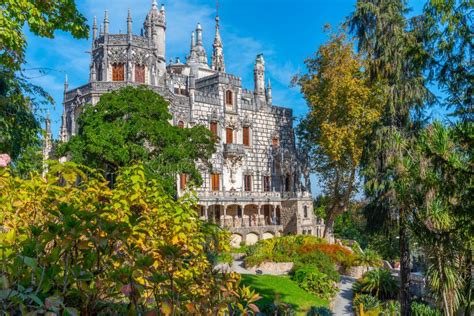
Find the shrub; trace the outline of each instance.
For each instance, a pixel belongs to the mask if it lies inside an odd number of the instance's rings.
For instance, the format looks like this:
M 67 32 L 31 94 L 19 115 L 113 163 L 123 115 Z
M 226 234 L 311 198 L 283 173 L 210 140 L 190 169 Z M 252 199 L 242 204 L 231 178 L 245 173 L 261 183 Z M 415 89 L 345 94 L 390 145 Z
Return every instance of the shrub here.
M 398 286 L 396 281 L 389 270 L 385 269 L 376 269 L 365 273 L 363 277 L 355 282 L 353 285 L 353 289 L 355 293 L 366 294 L 370 294 L 376 297 L 381 300 L 385 300 L 395 298 L 397 294 L 398 290 Z
M 360 306 L 362 303 L 364 312 L 371 312 L 375 314 L 373 315 L 378 315 L 378 314 L 380 310 L 380 303 L 378 299 L 370 295 L 364 294 L 356 294 L 353 301 L 353 308 L 356 314 L 359 315 L 360 310 Z
M 296 315 L 296 312 L 294 307 L 290 304 L 278 301 L 275 301 L 275 302 L 267 304 L 261 309 L 262 315 L 292 316 Z
M 330 299 L 337 293 L 338 289 L 336 283 L 332 280 L 325 274 L 319 271 L 315 268 L 310 267 L 306 267 L 295 271 L 293 276 L 293 280 L 296 281 L 301 288 L 321 298 L 326 299 Z
M 376 252 L 370 249 L 366 249 L 365 251 L 359 251 L 356 256 L 355 262 L 354 263 L 360 266 L 368 267 L 367 268 L 371 267 L 381 267 L 382 265 L 382 259 L 380 255 Z
M 296 258 L 294 263 L 293 272 L 304 267 L 311 267 L 315 268 L 321 272 L 325 273 L 332 281 L 339 282 L 340 277 L 337 271 L 334 263 L 329 256 L 322 252 L 318 251 L 313 251 L 315 252 L 308 253 L 300 256 Z
M 437 309 L 433 308 L 426 304 L 417 302 L 412 302 L 411 305 L 411 311 L 413 316 L 441 316 L 441 312 Z
M 217 257 L 217 263 L 225 263 L 231 265 L 233 262 L 233 258 L 231 253 L 227 252 L 222 252 L 224 253 L 220 253 Z
M 400 315 L 400 304 L 398 301 L 390 300 L 383 304 L 383 315 L 390 316 L 396 316 Z
M 307 316 L 332 316 L 332 314 L 330 310 L 328 308 L 324 307 L 311 307 L 311 308 L 307 314 Z

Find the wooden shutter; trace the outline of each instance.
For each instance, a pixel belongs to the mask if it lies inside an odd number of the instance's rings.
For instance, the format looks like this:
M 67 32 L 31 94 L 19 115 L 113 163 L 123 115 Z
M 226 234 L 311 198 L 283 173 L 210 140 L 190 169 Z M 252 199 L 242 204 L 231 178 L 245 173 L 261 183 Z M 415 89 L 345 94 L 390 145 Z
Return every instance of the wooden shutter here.
M 263 179 L 264 190 L 265 192 L 269 192 L 270 190 L 270 177 L 268 176 L 264 176 Z
M 278 147 L 279 145 L 279 139 L 276 137 L 275 136 L 272 140 L 272 146 L 274 147 Z
M 219 185 L 219 174 L 214 173 L 214 174 L 211 175 L 211 183 L 212 191 L 219 191 L 220 186 Z
M 118 64 L 113 64 L 112 69 L 112 80 L 115 81 L 124 81 L 125 69 L 124 64 L 122 63 Z
M 210 123 L 210 130 L 213 135 L 217 137 L 217 122 L 214 121 Z
M 228 90 L 226 92 L 226 105 L 233 105 L 233 95 L 232 91 Z
M 248 127 L 243 127 L 243 145 L 246 146 L 250 146 L 250 128 Z
M 180 174 L 180 189 L 183 190 L 186 188 L 187 182 L 187 175 L 185 174 Z
M 228 144 L 232 144 L 233 142 L 233 130 L 230 128 L 226 128 L 226 143 Z
M 251 175 L 245 175 L 244 177 L 244 181 L 245 191 L 251 191 Z
M 135 65 L 135 82 L 140 83 L 145 83 L 145 66 L 143 65 Z

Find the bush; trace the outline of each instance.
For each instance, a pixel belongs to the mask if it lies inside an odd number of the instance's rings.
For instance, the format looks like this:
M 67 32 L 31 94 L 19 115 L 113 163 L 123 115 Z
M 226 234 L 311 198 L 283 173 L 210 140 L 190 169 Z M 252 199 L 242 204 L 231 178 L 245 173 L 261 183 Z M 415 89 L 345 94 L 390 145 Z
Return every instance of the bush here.
M 390 316 L 396 316 L 400 315 L 400 304 L 398 301 L 390 300 L 383 304 L 383 315 Z
M 356 294 L 353 301 L 353 308 L 356 314 L 359 315 L 360 310 L 360 306 L 362 303 L 364 312 L 371 313 L 372 313 L 377 316 L 380 311 L 380 303 L 378 299 L 370 295 L 364 294 Z
M 313 294 L 320 298 L 326 299 L 330 299 L 337 293 L 338 289 L 336 283 L 332 280 L 325 274 L 312 267 L 307 267 L 295 271 L 293 276 L 293 280 L 297 282 L 300 287 L 308 292 Z
M 376 297 L 381 300 L 391 299 L 395 298 L 398 292 L 398 286 L 396 281 L 389 270 L 385 269 L 376 269 L 366 272 L 362 278 L 356 281 L 353 285 L 353 289 L 354 293 L 365 294 L 370 294 Z
M 332 316 L 332 314 L 330 310 L 328 308 L 324 307 L 311 307 L 311 308 L 307 314 L 307 316 Z
M 311 267 L 315 268 L 319 271 L 324 273 L 332 280 L 336 282 L 340 281 L 340 277 L 337 271 L 334 263 L 329 256 L 322 252 L 318 251 L 313 251 L 315 252 L 308 253 L 300 256 L 296 258 L 294 264 L 293 268 L 293 272 L 299 269 L 306 267 Z
M 411 311 L 413 316 L 441 316 L 441 312 L 437 309 L 433 308 L 426 304 L 417 302 L 412 302 L 411 305 Z
M 223 263 L 231 265 L 233 262 L 233 258 L 231 253 L 227 252 L 222 252 L 224 253 L 220 253 L 217 257 L 217 263 Z

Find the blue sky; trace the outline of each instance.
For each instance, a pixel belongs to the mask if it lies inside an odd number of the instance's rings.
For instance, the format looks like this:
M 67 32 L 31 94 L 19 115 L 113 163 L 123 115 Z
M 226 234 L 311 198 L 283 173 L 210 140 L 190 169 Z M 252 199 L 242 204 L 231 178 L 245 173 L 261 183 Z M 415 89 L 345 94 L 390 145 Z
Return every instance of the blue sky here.
M 307 107 L 298 90 L 289 87 L 292 76 L 304 70 L 304 60 L 315 52 L 320 44 L 324 43 L 327 38 L 322 30 L 326 22 L 337 27 L 353 10 L 356 0 L 238 0 L 220 0 L 221 33 L 223 38 L 227 72 L 242 77 L 244 87 L 253 88 L 253 63 L 257 54 L 263 53 L 266 61 L 266 76 L 272 80 L 274 104 L 291 107 L 296 118 L 307 114 Z M 40 74 L 33 70 L 27 73 L 32 77 L 36 77 L 32 81 L 46 89 L 57 103 L 48 107 L 52 121 L 53 134 L 57 137 L 61 121 L 63 84 L 65 73 L 69 78 L 70 89 L 87 83 L 88 77 L 90 40 L 75 40 L 68 34 L 57 32 L 55 39 L 41 39 L 27 33 L 28 43 L 26 69 L 39 68 L 46 68 L 46 74 Z M 190 34 L 199 21 L 204 27 L 204 43 L 210 56 L 214 32 L 215 0 L 164 0 L 167 16 L 167 59 L 180 57 L 182 61 L 188 52 L 190 44 Z M 91 22 L 96 15 L 100 24 L 105 9 L 109 9 L 110 33 L 126 32 L 126 19 L 128 7 L 132 12 L 134 34 L 139 34 L 145 17 L 151 6 L 151 0 L 82 0 L 77 2 L 79 9 Z M 414 14 L 421 12 L 424 0 L 410 0 L 409 4 Z

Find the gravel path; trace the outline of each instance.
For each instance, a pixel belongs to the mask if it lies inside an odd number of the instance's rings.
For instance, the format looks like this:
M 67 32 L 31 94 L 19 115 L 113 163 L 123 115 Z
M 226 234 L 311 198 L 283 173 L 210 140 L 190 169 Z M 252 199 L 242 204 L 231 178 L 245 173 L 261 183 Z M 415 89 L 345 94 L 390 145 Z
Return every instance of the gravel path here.
M 341 280 L 339 285 L 340 291 L 335 299 L 334 304 L 333 311 L 333 315 L 337 316 L 350 315 L 354 315 L 352 308 L 352 299 L 353 297 L 352 286 L 356 279 L 349 277 L 345 276 L 341 276 Z

